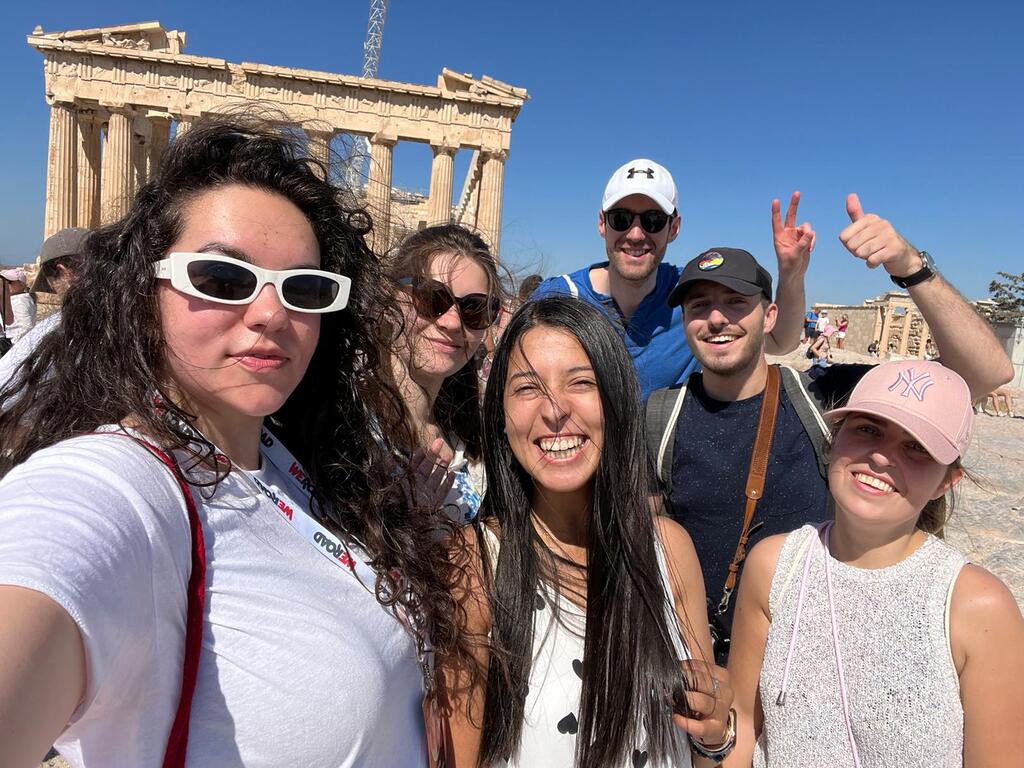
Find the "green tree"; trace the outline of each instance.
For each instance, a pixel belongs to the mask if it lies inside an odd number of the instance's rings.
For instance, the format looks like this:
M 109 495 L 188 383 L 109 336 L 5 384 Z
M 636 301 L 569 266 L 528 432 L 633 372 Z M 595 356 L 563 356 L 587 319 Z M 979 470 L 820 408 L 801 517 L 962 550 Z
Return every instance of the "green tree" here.
M 1014 321 L 1024 318 L 1024 273 L 1017 275 L 1004 272 L 996 273 L 1000 279 L 994 280 L 990 283 L 989 290 L 991 297 L 995 304 L 990 313 L 990 319 L 997 322 Z

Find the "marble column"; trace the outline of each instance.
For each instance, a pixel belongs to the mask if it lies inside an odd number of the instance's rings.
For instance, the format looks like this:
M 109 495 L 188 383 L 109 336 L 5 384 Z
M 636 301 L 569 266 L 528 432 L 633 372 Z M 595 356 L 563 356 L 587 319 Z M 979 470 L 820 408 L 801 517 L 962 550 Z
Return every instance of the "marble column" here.
M 887 358 L 889 353 L 889 341 L 893 320 L 893 313 L 891 308 L 887 307 L 883 307 L 883 315 L 881 337 L 879 344 L 879 356 L 883 358 Z
M 100 145 L 101 131 L 97 111 L 79 108 L 77 112 L 77 150 L 76 167 L 77 185 L 76 208 L 76 226 L 91 229 L 99 225 L 100 182 Z
M 135 192 L 148 181 L 152 134 L 152 127 L 146 116 L 136 116 L 132 122 L 132 167 L 133 171 L 131 175 L 130 197 L 134 196 Z
M 430 145 L 433 153 L 429 191 L 427 225 L 450 223 L 452 214 L 453 170 L 453 160 L 457 147 L 442 145 Z
M 902 356 L 907 355 L 909 341 L 911 333 L 912 310 L 908 308 L 905 313 L 902 332 L 898 354 Z
M 328 179 L 330 176 L 330 171 L 331 151 L 330 144 L 334 134 L 330 131 L 323 131 L 311 129 L 305 129 L 308 139 L 308 146 L 307 150 L 310 157 L 322 164 L 327 174 Z
M 185 134 L 192 126 L 194 118 L 187 116 L 178 116 L 175 119 L 176 130 L 175 128 L 175 138 L 179 137 Z
M 129 206 L 132 187 L 132 175 L 134 171 L 132 164 L 132 116 L 124 107 L 110 107 L 110 111 L 102 157 L 101 180 L 101 223 L 105 224 L 119 220 L 126 212 Z
M 151 129 L 151 138 L 147 168 L 147 178 L 151 179 L 156 173 L 159 167 L 160 160 L 169 143 L 170 119 L 163 116 L 149 117 Z
M 505 150 L 491 151 L 483 150 L 481 154 L 483 160 L 478 219 L 477 225 L 482 237 L 488 242 L 495 257 L 499 254 L 502 216 L 502 200 L 504 165 L 509 153 Z
M 71 104 L 55 102 L 51 105 L 47 170 L 47 188 L 44 219 L 44 238 L 66 227 L 73 226 L 77 223 L 76 208 L 77 182 L 75 173 L 77 152 L 76 148 L 77 134 L 75 107 Z
M 390 240 L 391 189 L 393 148 L 397 141 L 397 137 L 379 132 L 370 138 L 370 166 L 367 190 L 367 203 L 373 223 L 373 229 L 371 233 L 371 247 L 375 253 L 382 254 L 387 250 Z

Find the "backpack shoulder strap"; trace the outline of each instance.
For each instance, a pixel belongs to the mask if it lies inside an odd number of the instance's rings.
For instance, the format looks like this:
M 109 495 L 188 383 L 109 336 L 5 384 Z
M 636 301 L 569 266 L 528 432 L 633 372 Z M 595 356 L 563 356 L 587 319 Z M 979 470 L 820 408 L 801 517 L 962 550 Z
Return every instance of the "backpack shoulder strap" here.
M 812 387 L 813 381 L 806 373 L 798 371 L 788 366 L 779 366 L 783 385 L 789 400 L 792 404 L 813 447 L 818 462 L 819 472 L 823 478 L 827 476 L 827 460 L 825 454 L 830 432 L 829 428 L 823 418 L 824 406 Z
M 560 276 L 567 284 L 571 295 L 575 298 L 579 298 L 579 292 L 578 288 L 574 282 L 571 278 L 569 274 L 564 274 Z
M 672 387 L 655 390 L 648 398 L 646 409 L 646 431 L 649 454 L 654 462 L 658 478 L 668 494 L 671 492 L 671 474 L 675 429 L 686 394 L 686 383 Z

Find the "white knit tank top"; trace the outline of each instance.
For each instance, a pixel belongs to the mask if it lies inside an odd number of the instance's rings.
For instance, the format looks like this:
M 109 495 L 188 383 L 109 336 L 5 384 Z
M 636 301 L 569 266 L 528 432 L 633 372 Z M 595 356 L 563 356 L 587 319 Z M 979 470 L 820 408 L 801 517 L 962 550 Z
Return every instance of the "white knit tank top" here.
M 582 683 L 582 671 L 586 618 L 585 611 L 565 597 L 559 596 L 543 585 L 537 593 L 534 614 L 533 653 L 528 692 L 524 708 L 524 720 L 518 752 L 504 765 L 508 768 L 571 768 L 574 764 Z M 672 593 L 660 538 L 656 538 L 656 550 L 663 585 L 669 598 L 666 608 L 666 617 L 669 627 L 679 626 L 670 597 Z M 645 744 L 638 744 L 623 768 L 663 768 L 651 762 Z M 680 732 L 682 758 L 670 764 L 671 768 L 693 768 L 685 733 Z M 496 564 L 499 547 L 497 537 L 484 525 L 485 537 L 490 552 Z M 678 659 L 683 660 L 690 657 L 680 635 L 673 637 Z M 555 620 L 551 602 L 558 599 L 559 617 Z
M 851 567 L 826 554 L 815 527 L 808 525 L 788 535 L 781 551 L 768 597 L 771 619 L 759 686 L 765 718 L 763 733 L 755 748 L 754 768 L 794 768 L 801 766 L 853 767 L 854 761 L 842 705 L 827 590 L 824 557 L 830 558 L 834 603 L 853 734 L 862 768 L 963 768 L 963 717 L 958 678 L 951 654 L 948 629 L 948 606 L 954 582 L 965 562 L 963 555 L 931 535 L 913 554 L 891 567 L 873 570 Z M 792 635 L 807 548 L 813 548 L 807 579 L 807 587 L 783 705 L 778 703 Z

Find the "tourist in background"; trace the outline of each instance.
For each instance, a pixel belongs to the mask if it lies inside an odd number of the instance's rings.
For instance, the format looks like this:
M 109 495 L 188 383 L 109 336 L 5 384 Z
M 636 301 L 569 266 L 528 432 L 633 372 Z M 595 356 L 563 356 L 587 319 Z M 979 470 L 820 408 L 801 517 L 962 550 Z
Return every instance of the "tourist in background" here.
M 835 504 L 835 521 L 764 539 L 750 551 L 738 600 L 729 667 L 737 693 L 740 742 L 726 766 L 767 768 L 799 765 L 944 768 L 974 768 L 1024 765 L 1024 621 L 1012 594 L 1000 580 L 940 540 L 952 503 L 946 499 L 965 474 L 961 462 L 970 442 L 973 419 L 971 392 L 961 377 L 936 362 L 914 361 L 880 364 L 861 379 L 845 406 L 824 414 L 832 432 L 828 485 Z
M 27 278 L 22 268 L 3 270 L 0 274 L 7 282 L 13 318 L 6 328 L 6 336 L 12 343 L 16 343 L 35 325 L 36 311 L 36 303 L 28 289 Z
M 818 316 L 812 306 L 805 315 L 804 320 L 804 338 L 808 343 L 812 343 L 817 337 L 817 332 L 816 327 Z
M 464 696 L 453 703 L 453 731 L 460 765 L 573 767 L 689 766 L 692 750 L 698 765 L 709 765 L 732 747 L 731 693 L 724 670 L 711 665 L 700 568 L 688 535 L 672 521 L 655 515 L 649 500 L 649 479 L 636 378 L 617 333 L 598 310 L 568 297 L 549 297 L 525 304 L 511 320 L 498 348 L 484 406 L 484 452 L 489 486 L 476 528 L 465 532 L 480 554 L 461 595 L 475 636 L 491 640 L 492 653 L 478 655 L 488 684 L 457 686 Z
M 436 533 L 451 524 L 411 489 L 402 450 L 411 440 L 399 394 L 391 385 L 387 356 L 400 312 L 380 262 L 364 243 L 370 226 L 365 211 L 347 208 L 321 165 L 305 156 L 305 144 L 260 122 L 237 117 L 201 120 L 167 149 L 155 177 L 139 189 L 125 218 L 91 236 L 81 272 L 66 295 L 61 322 L 43 338 L 12 392 L 0 391 L 0 441 L 13 468 L 0 481 L 0 760 L 6 767 L 35 766 L 53 742 L 75 768 L 159 768 L 190 765 L 426 766 L 423 700 L 431 669 L 427 631 L 434 650 L 458 659 L 460 639 L 450 587 L 449 548 Z
M 11 347 L 12 342 L 7 338 L 7 325 L 14 322 L 14 316 L 11 298 L 11 290 L 9 286 L 9 280 L 0 273 L 0 356 L 5 355 Z
M 845 341 L 849 320 L 848 315 L 843 314 L 840 319 L 839 323 L 836 330 L 836 340 L 838 349 L 843 349 Z
M 74 227 L 59 231 L 45 240 L 39 254 L 40 268 L 27 296 L 34 297 L 41 293 L 55 294 L 61 302 L 82 267 L 82 256 L 85 252 L 90 230 Z M 0 389 L 11 380 L 18 366 L 33 355 L 38 343 L 60 322 L 61 314 L 59 308 L 21 335 L 9 354 L 0 361 Z
M 425 228 L 409 236 L 398 248 L 388 270 L 398 287 L 398 299 L 405 312 L 401 340 L 393 359 L 394 375 L 410 415 L 415 448 L 428 450 L 446 464 L 455 477 L 448 504 L 452 517 L 464 522 L 476 516 L 485 487 L 481 464 L 481 435 L 478 351 L 491 328 L 498 322 L 504 297 L 498 264 L 481 237 L 460 225 L 448 224 Z

